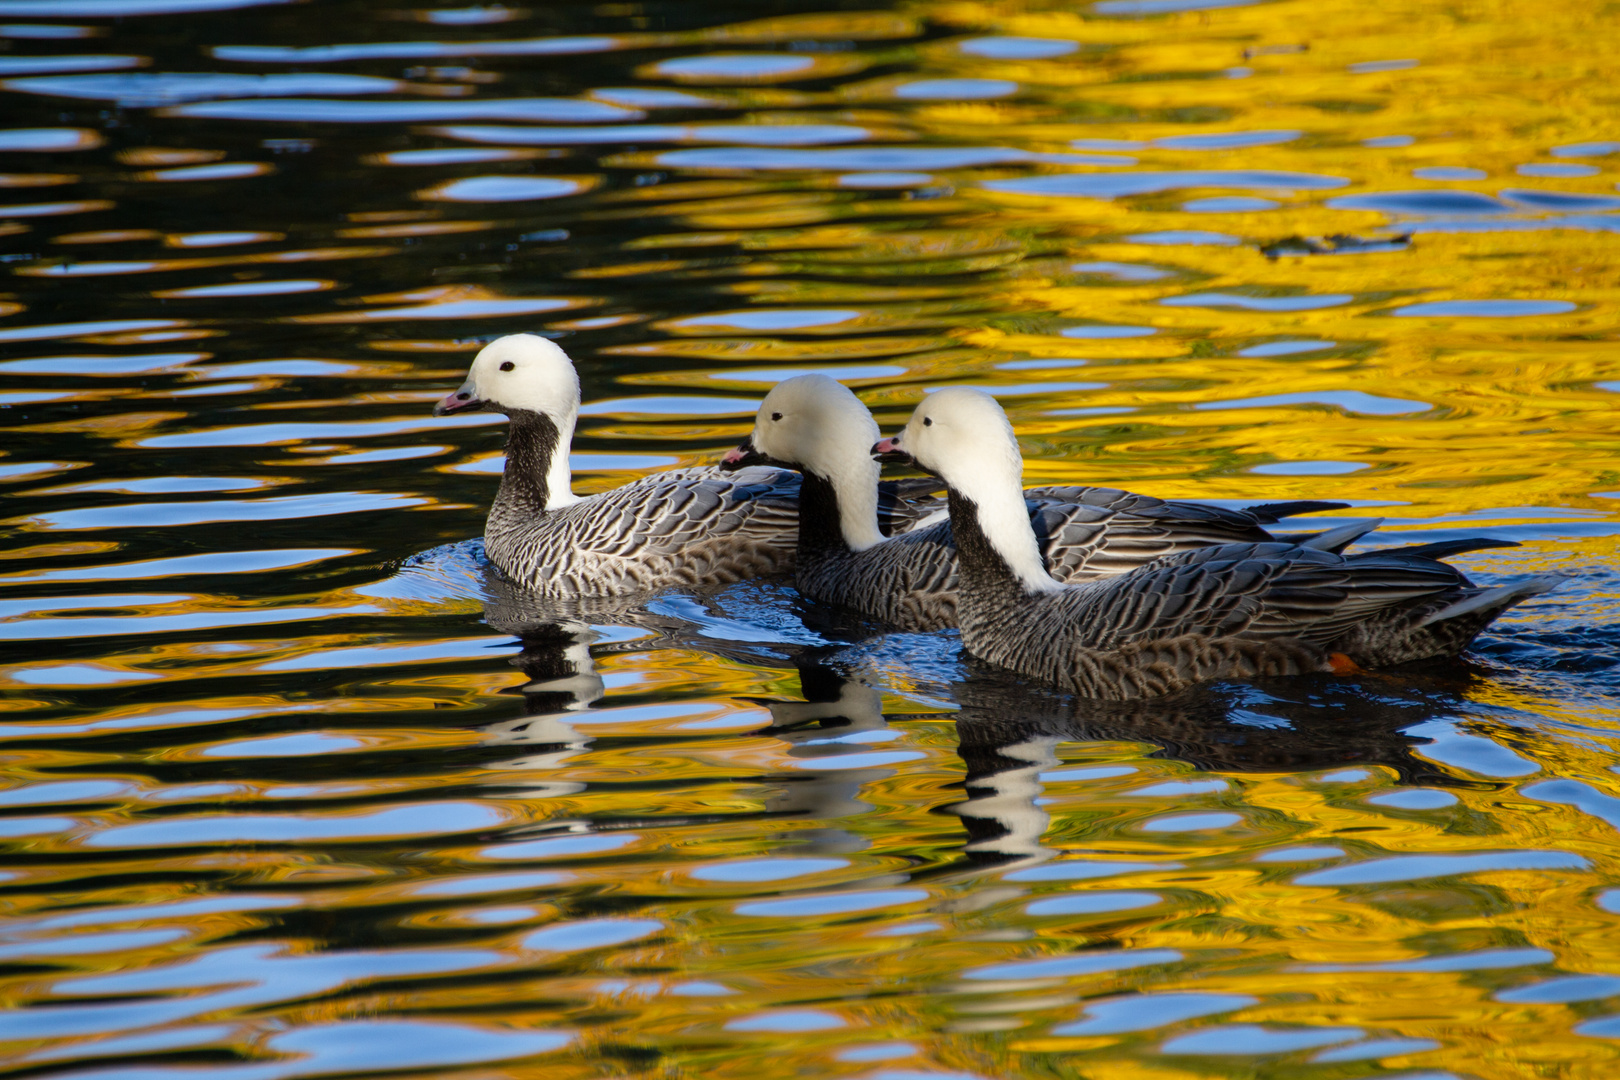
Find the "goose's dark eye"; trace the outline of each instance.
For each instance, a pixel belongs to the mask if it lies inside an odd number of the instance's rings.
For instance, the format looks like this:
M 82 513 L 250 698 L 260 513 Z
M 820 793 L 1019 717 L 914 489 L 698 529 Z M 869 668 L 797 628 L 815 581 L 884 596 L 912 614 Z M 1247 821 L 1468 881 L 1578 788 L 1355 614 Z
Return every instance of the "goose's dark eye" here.
M 500 370 L 505 372 L 514 370 L 515 364 L 509 360 L 500 364 Z
M 782 418 L 782 414 L 779 412 L 773 412 L 771 415 L 771 419 L 774 421 L 780 421 Z
M 931 418 L 925 417 L 923 421 L 924 426 L 931 426 L 932 422 Z

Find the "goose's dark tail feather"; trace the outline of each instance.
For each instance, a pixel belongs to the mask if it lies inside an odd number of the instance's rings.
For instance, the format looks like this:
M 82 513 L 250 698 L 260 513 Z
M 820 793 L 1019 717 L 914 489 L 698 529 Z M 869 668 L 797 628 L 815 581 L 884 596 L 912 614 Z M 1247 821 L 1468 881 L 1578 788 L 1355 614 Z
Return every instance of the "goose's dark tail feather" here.
M 1245 508 L 1244 512 L 1254 516 L 1260 524 L 1274 524 L 1286 517 L 1323 511 L 1348 509 L 1350 504 L 1339 502 L 1302 500 L 1263 504 Z
M 1517 547 L 1522 545 L 1515 541 L 1478 537 L 1407 546 L 1386 550 L 1383 554 L 1398 554 L 1404 556 L 1418 556 L 1438 560 L 1457 554 L 1486 549 Z
M 1291 534 L 1279 538 L 1298 543 L 1302 547 L 1342 554 L 1351 543 L 1374 530 L 1384 522 L 1381 517 L 1362 522 L 1352 523 L 1348 525 L 1314 534 Z
M 1367 658 L 1376 666 L 1458 655 L 1481 632 L 1506 610 L 1531 597 L 1554 589 L 1562 582 L 1561 578 L 1547 575 L 1530 578 L 1518 583 L 1489 588 L 1468 587 L 1453 593 L 1454 599 L 1421 616 L 1405 633 L 1372 645 Z
M 1480 629 L 1503 611 L 1529 597 L 1550 591 L 1558 586 L 1562 579 L 1551 575 L 1542 575 L 1515 584 L 1486 589 L 1460 599 L 1425 617 L 1419 626 L 1429 627 L 1452 622 L 1470 622 L 1481 616 Z

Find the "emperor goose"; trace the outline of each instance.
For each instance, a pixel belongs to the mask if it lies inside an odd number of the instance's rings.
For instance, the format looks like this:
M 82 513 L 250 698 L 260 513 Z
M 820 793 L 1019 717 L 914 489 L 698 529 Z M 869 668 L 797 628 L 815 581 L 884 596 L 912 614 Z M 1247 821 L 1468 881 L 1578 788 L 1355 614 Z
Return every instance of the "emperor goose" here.
M 1555 586 L 1556 578 L 1540 577 L 1497 588 L 1479 588 L 1438 557 L 1467 550 L 1518 545 L 1486 539 L 1461 540 L 1348 556 L 1308 546 L 1261 542 L 1204 547 L 1154 562 L 1120 576 L 1071 585 L 1060 584 L 1046 571 L 1020 488 L 1022 459 L 1006 416 L 991 396 L 969 388 L 949 388 L 931 394 L 918 406 L 901 434 L 873 445 L 872 454 L 902 453 L 944 481 L 961 568 L 958 607 L 964 648 L 978 658 L 1090 697 L 1123 698 L 1167 693 L 1204 679 L 1354 670 L 1456 654 L 1506 608 Z
M 956 626 L 958 569 L 950 521 L 942 520 L 889 539 L 878 528 L 879 465 L 868 451 L 881 432 L 870 413 L 848 388 L 825 375 L 811 374 L 784 380 L 772 389 L 761 404 L 750 439 L 723 457 L 722 469 L 768 464 L 801 470 L 803 479 L 795 584 L 808 599 L 843 606 L 912 632 Z M 1192 503 L 1168 502 L 1111 488 L 1053 487 L 1023 491 L 1025 514 L 1035 531 L 1040 558 L 1056 581 L 1078 581 L 1126 572 L 1155 558 L 1213 544 L 1274 539 L 1262 526 L 1291 514 L 1344 507 L 1342 503 L 1294 502 L 1236 511 Z M 1347 543 L 1368 526 L 1351 526 L 1306 540 L 1317 547 Z
M 530 333 L 497 338 L 476 355 L 464 384 L 435 405 L 435 416 L 483 409 L 505 413 L 509 420 L 507 455 L 501 484 L 488 514 L 484 544 L 489 560 L 514 582 L 544 597 L 593 597 L 630 595 L 670 586 L 722 584 L 792 569 L 797 527 L 798 475 L 779 469 L 758 467 L 727 477 L 711 467 L 668 471 L 647 476 L 608 492 L 583 497 L 572 493 L 569 451 L 581 400 L 578 376 L 568 355 L 552 341 Z M 882 505 L 892 529 L 904 530 L 937 508 L 937 503 L 915 498 L 917 490 L 938 488 L 930 482 L 886 489 Z

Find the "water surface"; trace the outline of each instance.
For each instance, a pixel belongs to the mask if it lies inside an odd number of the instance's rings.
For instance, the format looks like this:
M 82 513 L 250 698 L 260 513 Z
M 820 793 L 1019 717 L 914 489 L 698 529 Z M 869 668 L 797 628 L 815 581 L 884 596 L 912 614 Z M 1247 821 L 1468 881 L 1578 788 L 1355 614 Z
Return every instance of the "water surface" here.
M 0 424 L 0 741 L 0 1072 L 26 1077 L 758 1077 L 1066 1077 L 1603 1078 L 1620 1066 L 1620 780 L 1615 777 L 1619 140 L 1610 102 L 1612 14 L 1599 5 L 1104 2 L 401 7 L 372 1 L 0 0 Z M 1554 572 L 1568 581 L 1501 620 L 1462 662 L 1416 672 L 1213 686 L 1132 706 L 1078 703 L 964 663 L 954 636 L 896 636 L 807 607 L 779 582 L 684 594 L 550 622 L 488 574 L 475 543 L 502 459 L 500 418 L 429 416 L 483 342 L 519 330 L 555 335 L 580 363 L 586 403 L 573 455 L 578 490 L 602 490 L 648 470 L 711 462 L 747 432 L 755 401 L 776 379 L 817 370 L 848 381 L 893 430 L 929 385 L 993 389 L 1021 432 L 1030 482 L 1107 484 L 1234 505 L 1308 497 L 1387 519 L 1375 544 L 1484 535 L 1522 543 L 1457 560 L 1484 583 Z

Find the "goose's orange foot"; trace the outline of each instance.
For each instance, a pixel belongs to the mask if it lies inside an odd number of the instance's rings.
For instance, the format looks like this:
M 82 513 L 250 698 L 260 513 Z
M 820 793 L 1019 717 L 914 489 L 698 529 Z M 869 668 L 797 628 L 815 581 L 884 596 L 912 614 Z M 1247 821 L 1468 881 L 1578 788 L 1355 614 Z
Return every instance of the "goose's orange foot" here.
M 1340 653 L 1330 653 L 1327 659 L 1328 670 L 1335 674 L 1341 675 L 1364 674 L 1365 670 L 1346 654 Z

